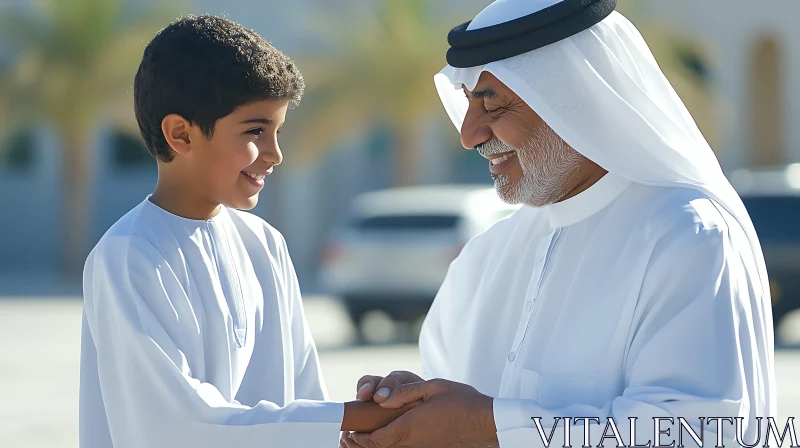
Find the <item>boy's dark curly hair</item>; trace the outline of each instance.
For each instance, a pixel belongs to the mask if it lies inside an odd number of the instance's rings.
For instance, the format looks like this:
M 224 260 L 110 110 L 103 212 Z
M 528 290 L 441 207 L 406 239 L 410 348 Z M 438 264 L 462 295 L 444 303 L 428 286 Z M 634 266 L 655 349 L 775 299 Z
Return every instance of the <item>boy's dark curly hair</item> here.
M 294 62 L 256 33 L 224 18 L 208 15 L 184 17 L 158 32 L 146 48 L 134 81 L 134 95 L 135 113 L 142 136 L 151 155 L 164 162 L 172 161 L 173 153 L 162 134 L 161 123 L 167 115 L 175 113 L 198 125 L 209 139 L 213 136 L 215 121 L 230 114 L 235 108 L 254 101 L 270 99 L 287 100 L 295 104 L 301 100 L 305 86 L 303 78 Z

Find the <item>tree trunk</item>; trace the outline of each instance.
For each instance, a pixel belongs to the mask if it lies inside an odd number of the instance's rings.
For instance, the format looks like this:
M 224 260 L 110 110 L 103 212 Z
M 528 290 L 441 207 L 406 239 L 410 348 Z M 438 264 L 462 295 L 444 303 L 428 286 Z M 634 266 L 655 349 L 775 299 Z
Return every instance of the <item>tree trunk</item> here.
M 61 254 L 61 270 L 64 275 L 73 278 L 81 275 L 86 257 L 89 251 L 88 240 L 93 220 L 91 210 L 92 197 L 91 192 L 92 166 L 91 153 L 88 143 L 88 132 L 82 132 L 72 129 L 61 132 L 63 144 L 63 177 L 64 187 L 62 191 L 62 200 L 63 226 Z
M 400 126 L 394 133 L 394 164 L 393 168 L 394 174 L 394 182 L 396 187 L 402 187 L 416 185 L 419 181 L 420 160 L 423 152 L 422 143 L 422 126 L 418 124 L 409 124 L 404 126 Z

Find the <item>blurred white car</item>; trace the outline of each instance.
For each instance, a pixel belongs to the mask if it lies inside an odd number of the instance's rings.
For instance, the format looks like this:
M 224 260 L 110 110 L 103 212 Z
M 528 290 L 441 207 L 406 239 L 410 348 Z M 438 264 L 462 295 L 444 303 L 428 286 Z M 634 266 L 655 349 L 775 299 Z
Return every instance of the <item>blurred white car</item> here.
M 366 313 L 373 310 L 382 310 L 397 320 L 410 322 L 418 319 L 426 314 L 447 272 L 449 265 L 469 239 L 488 229 L 491 225 L 515 212 L 520 207 L 504 203 L 497 195 L 494 188 L 474 185 L 449 185 L 399 188 L 367 193 L 356 197 L 351 204 L 343 224 L 334 230 L 326 246 L 320 277 L 321 286 L 327 293 L 340 297 L 345 303 L 354 322 L 358 324 Z

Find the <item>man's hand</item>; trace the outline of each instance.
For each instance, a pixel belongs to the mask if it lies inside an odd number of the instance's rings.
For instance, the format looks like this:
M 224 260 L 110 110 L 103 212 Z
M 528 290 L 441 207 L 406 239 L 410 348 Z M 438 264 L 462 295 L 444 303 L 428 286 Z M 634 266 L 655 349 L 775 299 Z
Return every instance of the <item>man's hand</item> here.
M 385 377 L 375 376 L 370 375 L 364 376 L 358 381 L 356 399 L 363 401 L 369 401 L 373 400 L 377 403 L 382 403 L 386 401 L 391 392 L 405 384 L 423 382 L 423 379 L 413 373 L 405 371 L 394 371 Z M 352 435 L 356 434 L 349 431 L 343 431 L 340 440 L 340 448 L 362 448 L 354 440 Z
M 362 377 L 357 384 L 357 394 L 356 398 L 363 401 L 373 400 L 377 403 L 382 403 L 386 401 L 391 392 L 405 384 L 423 382 L 423 379 L 413 373 L 405 371 L 394 371 L 385 377 L 367 375 Z
M 493 414 L 493 398 L 482 394 L 469 385 L 439 379 L 423 382 L 413 382 L 398 386 L 380 406 L 389 409 L 399 408 L 421 400 L 421 403 L 388 425 L 369 434 L 359 433 L 343 436 L 341 446 L 351 448 L 359 446 L 369 448 L 408 447 L 418 448 L 433 447 L 439 448 L 490 447 L 498 445 Z

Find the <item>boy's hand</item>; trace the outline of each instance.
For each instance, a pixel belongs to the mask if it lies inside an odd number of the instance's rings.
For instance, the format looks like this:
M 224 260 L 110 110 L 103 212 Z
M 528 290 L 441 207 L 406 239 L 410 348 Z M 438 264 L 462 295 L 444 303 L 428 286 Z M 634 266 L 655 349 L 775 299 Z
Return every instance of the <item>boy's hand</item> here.
M 391 408 L 384 408 L 372 401 L 363 401 L 357 400 L 344 403 L 344 414 L 342 424 L 340 430 L 361 433 L 370 433 L 376 430 L 384 427 L 421 403 L 421 401 L 417 401 Z
M 374 400 L 375 402 L 380 404 L 386 401 L 390 394 L 402 385 L 412 383 L 423 382 L 424 380 L 416 374 L 405 371 L 395 371 L 384 377 L 367 375 L 362 377 L 358 382 L 357 387 L 358 388 L 356 399 L 364 401 Z

